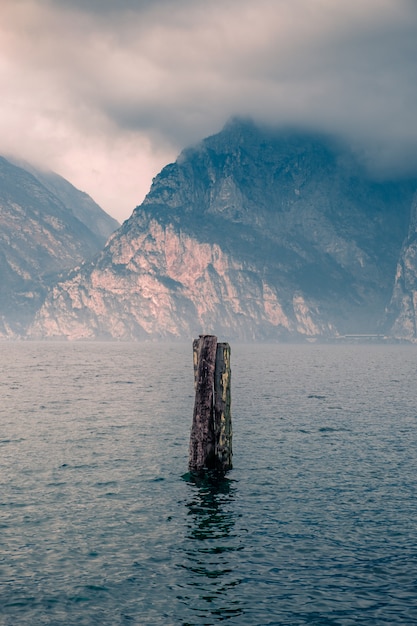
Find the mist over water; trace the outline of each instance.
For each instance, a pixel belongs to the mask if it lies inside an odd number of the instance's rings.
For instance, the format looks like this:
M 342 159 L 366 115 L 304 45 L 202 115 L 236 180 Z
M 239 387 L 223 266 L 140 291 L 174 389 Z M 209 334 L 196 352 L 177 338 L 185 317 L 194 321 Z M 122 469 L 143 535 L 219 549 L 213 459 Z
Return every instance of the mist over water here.
M 235 624 L 244 625 L 278 624 L 293 625 L 413 624 L 417 622 L 417 433 L 416 348 L 411 346 L 283 346 L 232 345 L 232 397 L 234 469 L 223 478 L 194 479 L 187 474 L 188 446 L 194 398 L 191 344 L 44 343 L 1 343 L 0 367 L 0 626 L 71 625 Z

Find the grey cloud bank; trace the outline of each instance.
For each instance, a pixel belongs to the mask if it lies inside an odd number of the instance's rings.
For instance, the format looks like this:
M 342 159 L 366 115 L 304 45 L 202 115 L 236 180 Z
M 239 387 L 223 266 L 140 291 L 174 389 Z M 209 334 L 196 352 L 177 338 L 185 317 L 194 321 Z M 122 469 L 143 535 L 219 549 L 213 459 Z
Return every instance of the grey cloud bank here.
M 163 165 L 175 158 L 180 149 L 221 128 L 230 116 L 242 115 L 275 125 L 297 124 L 339 134 L 350 140 L 376 171 L 400 173 L 417 170 L 417 6 L 413 0 L 339 0 L 276 0 L 205 2 L 187 0 L 142 2 L 127 1 L 3 0 L 0 9 L 0 72 L 2 91 L 0 102 L 0 151 L 50 166 L 84 190 L 119 220 L 126 218 L 147 192 L 152 178 Z

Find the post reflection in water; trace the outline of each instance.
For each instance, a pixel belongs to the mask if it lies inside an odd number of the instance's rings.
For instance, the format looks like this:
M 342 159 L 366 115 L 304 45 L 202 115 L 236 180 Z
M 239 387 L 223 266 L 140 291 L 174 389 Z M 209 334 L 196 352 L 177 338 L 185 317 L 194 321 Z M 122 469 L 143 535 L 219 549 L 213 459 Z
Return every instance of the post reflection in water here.
M 194 612 L 195 616 L 204 619 L 204 624 L 227 620 L 242 615 L 243 609 L 235 589 L 241 582 L 234 568 L 238 563 L 237 553 L 244 548 L 235 528 L 236 514 L 233 506 L 236 489 L 236 483 L 226 477 L 213 474 L 202 476 L 187 475 L 187 481 L 192 492 L 192 498 L 187 504 L 189 520 L 185 553 L 186 559 L 182 566 L 188 574 L 184 581 L 184 590 L 185 594 L 182 598 Z M 208 617 L 213 621 L 207 622 Z

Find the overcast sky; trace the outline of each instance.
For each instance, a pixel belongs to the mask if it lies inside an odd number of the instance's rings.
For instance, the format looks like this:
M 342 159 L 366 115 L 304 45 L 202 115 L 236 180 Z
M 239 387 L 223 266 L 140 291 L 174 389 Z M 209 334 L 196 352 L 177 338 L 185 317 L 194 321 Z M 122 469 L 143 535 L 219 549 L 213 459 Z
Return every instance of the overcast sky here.
M 390 168 L 417 168 L 417 0 L 0 0 L 0 154 L 11 154 L 53 169 L 93 197 L 103 208 L 122 222 L 149 190 L 152 179 L 165 164 L 174 160 L 181 149 L 220 129 L 232 115 L 245 115 L 274 124 L 297 123 L 346 135 L 376 164 Z

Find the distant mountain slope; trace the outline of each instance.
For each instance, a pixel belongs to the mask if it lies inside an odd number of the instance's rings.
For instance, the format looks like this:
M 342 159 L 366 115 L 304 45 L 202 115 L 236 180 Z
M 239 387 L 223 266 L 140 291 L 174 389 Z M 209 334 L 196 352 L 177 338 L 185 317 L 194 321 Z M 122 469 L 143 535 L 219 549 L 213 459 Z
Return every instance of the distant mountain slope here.
M 45 296 L 47 286 L 57 278 L 58 272 L 73 267 L 97 253 L 103 246 L 109 234 L 119 224 L 108 216 L 90 199 L 76 190 L 67 182 L 53 175 L 46 175 L 52 184 L 44 184 L 30 172 L 0 157 L 0 337 L 21 336 Z M 89 215 L 90 207 L 93 214 L 97 216 L 98 224 L 96 229 L 94 218 Z M 60 190 L 53 192 L 53 185 L 59 186 Z
M 397 259 L 407 232 L 412 197 L 417 187 L 417 180 L 382 182 L 371 180 L 346 147 L 331 139 L 297 131 L 273 132 L 243 120 L 234 120 L 219 133 L 184 151 L 176 162 L 164 168 L 154 181 L 148 196 L 114 235 L 97 259 L 72 272 L 68 278 L 55 286 L 38 315 L 30 336 L 80 338 L 190 337 L 199 332 L 212 332 L 232 338 L 279 340 L 375 332 L 391 294 Z
M 90 230 L 101 238 L 102 242 L 100 247 L 103 247 L 109 236 L 120 226 L 119 222 L 109 215 L 87 194 L 77 189 L 69 182 L 61 176 L 53 172 L 41 170 L 30 166 L 23 167 L 31 173 L 53 194 L 63 203 L 65 207 L 71 211 L 75 217 L 85 225 Z
M 392 297 L 386 312 L 385 331 L 396 338 L 417 342 L 417 193 L 414 198 L 408 235 L 405 241 L 399 256 Z

